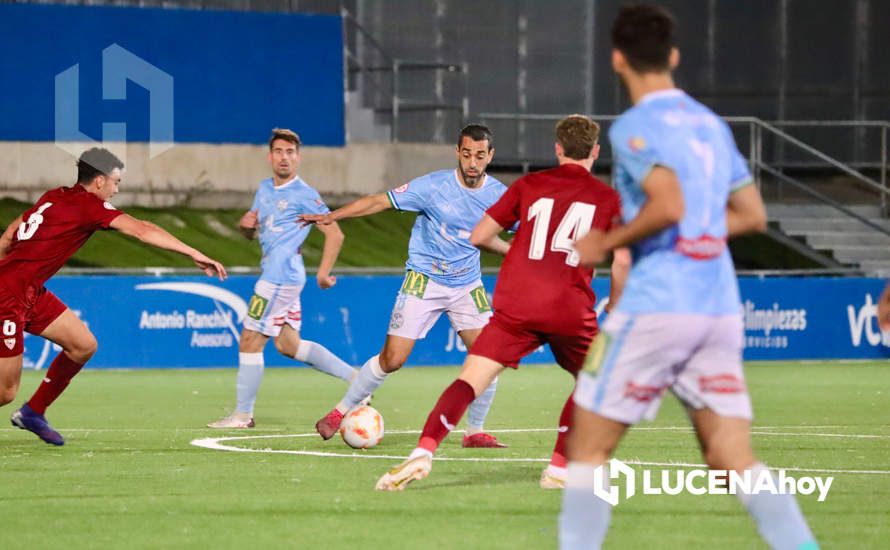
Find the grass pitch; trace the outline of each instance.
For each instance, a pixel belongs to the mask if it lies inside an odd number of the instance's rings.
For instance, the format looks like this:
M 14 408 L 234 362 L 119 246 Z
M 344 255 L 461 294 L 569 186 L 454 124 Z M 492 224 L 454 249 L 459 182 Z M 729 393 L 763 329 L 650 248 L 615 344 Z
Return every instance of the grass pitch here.
M 164 547 L 203 548 L 555 548 L 560 494 L 540 490 L 536 482 L 552 448 L 555 431 L 517 431 L 498 434 L 511 448 L 502 450 L 464 450 L 456 433 L 444 442 L 439 457 L 482 459 L 478 462 L 436 461 L 431 476 L 399 494 L 376 494 L 372 484 L 396 460 L 367 458 L 371 455 L 405 456 L 415 445 L 418 430 L 438 395 L 457 374 L 456 368 L 411 368 L 391 377 L 374 398 L 390 432 L 378 448 L 348 457 L 214 451 L 190 445 L 194 438 L 312 434 L 314 422 L 338 400 L 345 388 L 340 382 L 306 369 L 268 369 L 258 401 L 255 430 L 218 431 L 201 427 L 227 412 L 233 403 L 235 370 L 154 370 L 123 372 L 83 371 L 47 416 L 67 438 L 66 447 L 49 447 L 31 434 L 7 426 L 0 429 L 0 548 Z M 880 471 L 885 473 L 788 473 L 836 477 L 826 502 L 817 503 L 815 495 L 798 499 L 823 548 L 885 548 L 890 534 L 890 367 L 885 363 L 754 363 L 746 369 L 756 414 L 753 442 L 760 457 L 774 467 Z M 637 496 L 616 507 L 606 548 L 765 548 L 740 504 L 731 496 Z M 503 375 L 487 427 L 491 429 L 552 429 L 572 381 L 556 367 L 525 367 Z M 674 398 L 668 397 L 656 422 L 644 424 L 626 438 L 616 457 L 629 460 L 700 463 L 696 443 Z M 224 444 L 244 448 L 353 454 L 338 438 L 326 442 L 312 436 L 234 440 Z M 16 407 L 31 394 L 43 374 L 25 371 Z M 494 458 L 529 459 L 516 462 L 485 461 Z

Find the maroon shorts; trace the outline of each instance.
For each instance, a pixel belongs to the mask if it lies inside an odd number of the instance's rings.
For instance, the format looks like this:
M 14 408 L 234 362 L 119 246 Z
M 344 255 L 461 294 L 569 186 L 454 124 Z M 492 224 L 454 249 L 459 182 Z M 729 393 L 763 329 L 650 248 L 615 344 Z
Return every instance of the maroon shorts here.
M 0 357 L 14 357 L 22 354 L 24 350 L 24 332 L 37 335 L 41 333 L 68 308 L 55 295 L 44 287 L 38 291 L 36 300 L 33 306 L 28 307 L 5 292 L 0 291 Z
M 577 374 L 581 369 L 592 342 L 598 331 L 596 323 L 589 323 L 582 326 L 572 334 L 557 334 L 534 330 L 524 327 L 520 324 L 499 315 L 496 311 L 470 349 L 468 353 L 488 358 L 510 368 L 517 368 L 520 360 L 543 344 L 549 344 L 558 364 L 573 375 Z

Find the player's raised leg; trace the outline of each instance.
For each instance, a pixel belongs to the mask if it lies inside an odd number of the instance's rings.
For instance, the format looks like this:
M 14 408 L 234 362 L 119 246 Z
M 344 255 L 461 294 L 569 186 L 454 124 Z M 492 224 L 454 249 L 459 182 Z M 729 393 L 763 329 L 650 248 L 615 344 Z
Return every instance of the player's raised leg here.
M 498 378 L 495 378 L 488 387 L 473 400 L 469 407 L 467 415 L 467 429 L 462 441 L 462 446 L 466 448 L 506 448 L 507 446 L 499 441 L 495 436 L 484 431 L 484 423 L 491 408 L 497 388 Z M 482 330 L 482 328 L 462 330 L 458 332 L 466 347 L 469 351 Z
M 18 427 L 33 432 L 45 442 L 55 445 L 64 445 L 64 438 L 50 426 L 45 417 L 46 410 L 62 393 L 74 377 L 97 350 L 96 339 L 86 326 L 76 315 L 49 292 L 44 292 L 33 310 L 35 315 L 29 322 L 28 329 L 61 346 L 62 350 L 54 359 L 37 389 L 28 402 L 13 414 L 12 423 Z M 49 317 L 54 319 L 47 324 Z
M 253 414 L 256 397 L 262 380 L 264 369 L 264 361 L 263 350 L 269 338 L 264 334 L 250 329 L 245 326 L 241 334 L 239 345 L 239 364 L 236 385 L 236 409 L 229 415 L 206 426 L 213 428 L 234 429 L 251 428 L 255 426 Z
M 755 458 L 750 443 L 750 420 L 721 416 L 707 407 L 690 413 L 701 447 L 704 458 L 710 469 L 743 472 L 749 469 L 753 480 L 769 469 Z M 812 550 L 819 547 L 793 495 L 762 492 L 750 495 L 738 492 L 737 496 L 754 520 L 762 537 L 774 549 Z M 770 472 L 778 485 L 778 479 Z
M 299 325 L 295 327 L 289 313 L 288 322 L 283 326 L 280 334 L 274 341 L 277 350 L 286 357 L 293 358 L 304 363 L 318 371 L 340 379 L 349 382 L 357 375 L 357 371 L 321 344 L 300 338 Z
M 432 457 L 439 445 L 460 420 L 472 401 L 491 384 L 504 369 L 503 365 L 491 359 L 470 353 L 467 357 L 460 375 L 442 394 L 427 418 L 417 446 L 405 461 L 391 469 L 378 480 L 375 489 L 386 491 L 401 491 L 412 481 L 422 479 L 428 476 L 431 469 Z
M 344 416 L 349 410 L 370 397 L 385 380 L 389 374 L 401 368 L 407 360 L 415 344 L 416 339 L 389 334 L 380 353 L 368 359 L 359 370 L 358 374 L 352 380 L 348 389 L 341 401 L 330 411 L 316 423 L 316 429 L 323 439 L 330 439 L 337 431 Z

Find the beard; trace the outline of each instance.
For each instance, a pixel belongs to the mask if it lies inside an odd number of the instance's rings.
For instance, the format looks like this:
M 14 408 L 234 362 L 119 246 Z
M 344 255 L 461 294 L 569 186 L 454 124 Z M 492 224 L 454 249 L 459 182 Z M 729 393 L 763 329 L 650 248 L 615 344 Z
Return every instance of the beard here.
M 485 174 L 484 170 L 480 172 L 476 175 L 469 175 L 459 164 L 458 168 L 461 174 L 464 184 L 469 187 L 476 187 L 482 179 Z

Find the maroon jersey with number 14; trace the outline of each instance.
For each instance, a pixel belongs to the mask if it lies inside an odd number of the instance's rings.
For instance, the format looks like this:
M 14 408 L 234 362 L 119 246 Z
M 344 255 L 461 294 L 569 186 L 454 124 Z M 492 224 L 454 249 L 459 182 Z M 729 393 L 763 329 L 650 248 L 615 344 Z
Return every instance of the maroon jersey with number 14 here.
M 594 270 L 579 266 L 579 258 L 572 245 L 592 228 L 607 231 L 620 216 L 620 198 L 616 191 L 590 174 L 583 166 L 566 164 L 555 168 L 529 174 L 516 181 L 496 204 L 488 209 L 487 214 L 503 227 L 510 227 L 519 221 L 519 227 L 499 273 L 494 294 L 494 308 L 497 315 L 532 330 L 555 334 L 570 334 L 578 332 L 581 327 L 597 327 L 594 309 L 596 297 L 590 285 Z
M 34 304 L 42 287 L 89 238 L 96 230 L 109 228 L 110 222 L 123 213 L 78 184 L 68 187 L 60 187 L 47 192 L 30 208 L 22 216 L 22 223 L 14 234 L 12 243 L 0 263 L 0 285 L 5 293 L 28 307 Z

